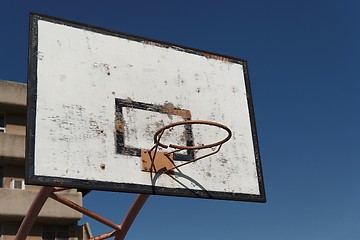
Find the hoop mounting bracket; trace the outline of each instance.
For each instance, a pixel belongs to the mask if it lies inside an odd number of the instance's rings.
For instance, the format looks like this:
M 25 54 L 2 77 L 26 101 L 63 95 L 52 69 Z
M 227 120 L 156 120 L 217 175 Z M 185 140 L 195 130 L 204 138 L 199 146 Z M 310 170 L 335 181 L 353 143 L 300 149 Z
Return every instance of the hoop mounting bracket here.
M 172 161 L 173 159 L 173 153 L 170 153 L 158 151 L 155 154 L 155 150 L 149 151 L 151 150 L 142 149 L 141 152 L 141 169 L 142 171 L 151 172 L 166 172 L 172 169 L 173 169 L 174 165 Z

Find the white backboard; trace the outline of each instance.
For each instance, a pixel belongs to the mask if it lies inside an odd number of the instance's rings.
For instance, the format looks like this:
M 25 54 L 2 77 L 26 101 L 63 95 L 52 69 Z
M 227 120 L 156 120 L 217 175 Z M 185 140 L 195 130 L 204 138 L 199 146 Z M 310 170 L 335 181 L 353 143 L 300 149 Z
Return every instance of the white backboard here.
M 26 183 L 35 184 L 166 195 L 235 200 L 265 202 L 265 196 L 252 101 L 246 61 L 162 42 L 36 14 L 31 14 L 30 20 L 28 102 L 27 160 L 28 160 Z M 190 119 L 195 120 L 206 120 L 220 123 L 230 127 L 233 136 L 216 154 L 185 166 L 173 174 L 157 174 L 141 171 L 140 150 L 152 148 L 154 133 L 166 124 Z M 223 138 L 227 134 L 215 127 L 193 125 L 191 129 L 193 143 L 180 137 L 184 130 L 183 126 L 178 127 L 170 134 L 164 134 L 162 141 L 179 144 L 209 144 Z M 185 153 L 178 161 L 183 162 L 202 153 L 194 151 Z M 187 116 L 169 111 L 169 107 L 175 110 L 188 112 L 191 116 Z

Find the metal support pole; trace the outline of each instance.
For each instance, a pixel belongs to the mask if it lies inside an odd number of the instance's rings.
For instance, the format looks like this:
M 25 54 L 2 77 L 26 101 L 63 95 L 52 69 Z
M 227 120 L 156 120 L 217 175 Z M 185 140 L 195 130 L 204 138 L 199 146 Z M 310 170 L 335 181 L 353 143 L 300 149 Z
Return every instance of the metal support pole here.
M 107 239 L 116 235 L 117 231 L 114 230 L 114 231 L 107 233 L 102 234 L 98 236 L 91 238 L 89 239 L 92 240 L 100 240 Z
M 61 196 L 57 195 L 54 193 L 53 193 L 49 196 L 53 199 L 73 209 L 90 217 L 105 225 L 106 225 L 116 230 L 120 230 L 121 228 L 120 226 L 93 212 L 71 201 Z
M 54 187 L 42 187 L 33 201 L 30 207 L 30 208 L 24 218 L 19 229 L 18 230 L 15 240 L 25 240 L 29 233 L 36 220 L 37 217 L 43 206 L 48 198 L 53 192 L 55 190 Z
M 114 240 L 123 240 L 125 237 L 135 219 L 141 209 L 149 197 L 149 195 L 147 194 L 139 194 L 135 200 L 134 201 L 123 221 L 121 225 L 121 230 L 119 231 L 118 232 L 115 237 Z
M 125 237 L 135 219 L 143 206 L 149 197 L 149 194 L 140 194 L 138 195 L 129 209 L 121 225 L 118 225 L 80 206 L 69 200 L 53 193 L 58 190 L 62 190 L 61 188 L 49 187 L 42 187 L 38 193 L 36 197 L 32 203 L 18 230 L 15 240 L 25 240 L 27 237 L 39 214 L 47 199 L 50 197 L 59 202 L 96 220 L 116 230 L 99 236 L 93 239 L 105 239 L 114 236 L 114 240 L 124 240 Z

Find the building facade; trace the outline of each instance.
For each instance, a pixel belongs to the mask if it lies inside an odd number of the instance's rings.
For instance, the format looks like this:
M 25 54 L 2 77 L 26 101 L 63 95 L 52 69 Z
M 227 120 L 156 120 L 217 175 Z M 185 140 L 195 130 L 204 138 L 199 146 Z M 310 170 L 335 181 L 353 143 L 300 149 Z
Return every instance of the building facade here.
M 25 155 L 26 121 L 26 99 L 27 85 L 24 84 L 0 80 L 0 240 L 9 240 L 14 239 L 21 222 L 40 188 L 39 186 L 26 185 L 24 181 L 26 160 Z M 88 225 L 78 226 L 78 221 L 82 218 L 82 214 L 49 198 L 40 213 L 27 239 L 87 239 L 92 236 Z M 57 193 L 82 206 L 82 193 L 75 189 L 71 189 Z

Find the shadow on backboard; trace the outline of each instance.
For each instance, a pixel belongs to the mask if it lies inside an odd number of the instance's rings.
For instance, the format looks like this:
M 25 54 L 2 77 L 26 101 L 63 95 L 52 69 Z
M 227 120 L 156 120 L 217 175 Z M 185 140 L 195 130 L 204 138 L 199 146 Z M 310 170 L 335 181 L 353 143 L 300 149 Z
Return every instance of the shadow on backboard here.
M 164 174 L 171 178 L 185 189 L 192 193 L 195 196 L 203 198 L 205 197 L 208 198 L 212 198 L 211 194 L 206 190 L 204 186 L 202 186 L 199 182 L 192 178 L 187 175 L 183 174 L 179 169 L 179 172 L 168 173 L 164 171 L 155 172 L 151 172 L 150 175 L 153 193 L 156 193 L 156 182 L 161 175 Z M 182 182 L 181 182 L 179 178 L 182 178 L 187 180 L 200 189 L 196 190 L 191 189 L 186 185 Z M 198 194 L 198 190 L 202 190 L 202 195 Z

